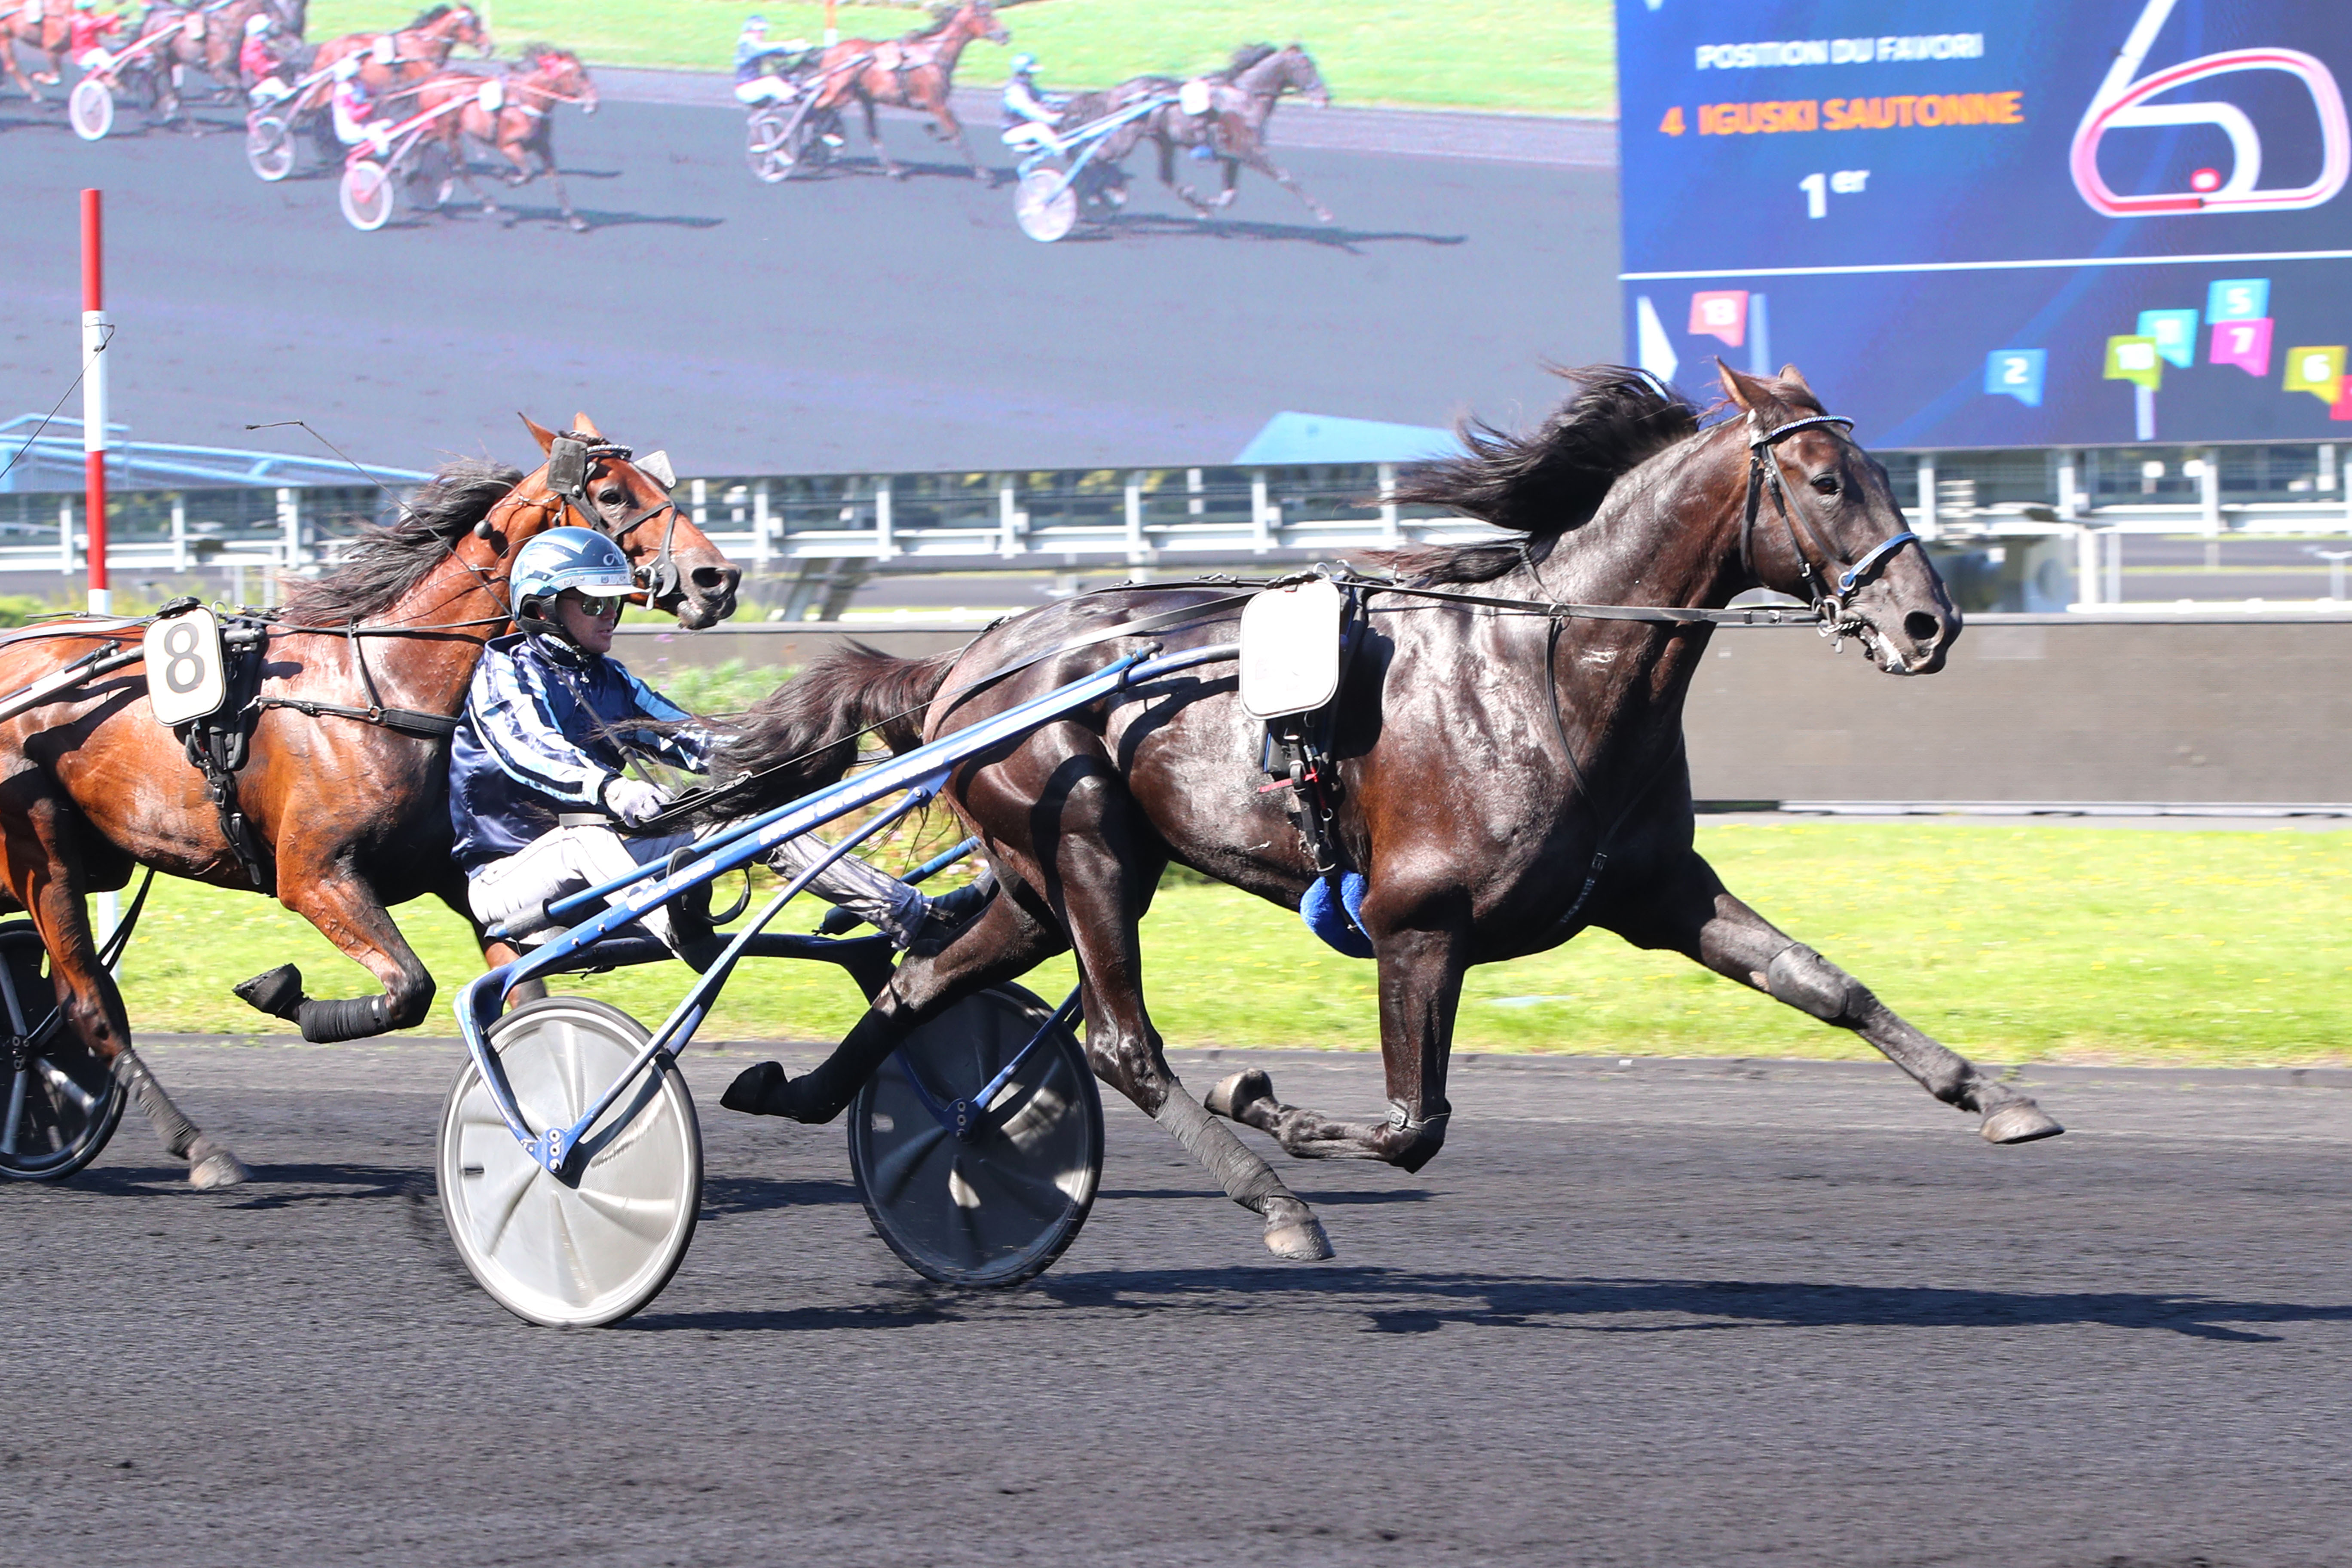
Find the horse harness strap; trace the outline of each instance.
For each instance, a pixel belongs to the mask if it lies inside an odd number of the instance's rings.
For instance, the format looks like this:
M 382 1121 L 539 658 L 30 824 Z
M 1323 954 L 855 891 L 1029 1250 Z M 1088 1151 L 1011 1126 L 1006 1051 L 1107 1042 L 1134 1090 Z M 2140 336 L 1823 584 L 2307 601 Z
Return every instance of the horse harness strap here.
M 1339 580 L 1342 595 L 1339 679 L 1330 699 L 1316 709 L 1265 720 L 1260 765 L 1272 781 L 1258 787 L 1261 795 L 1287 789 L 1294 824 L 1318 879 L 1328 889 L 1328 907 L 1349 924 L 1355 924 L 1344 895 L 1343 879 L 1348 869 L 1341 860 L 1334 829 L 1336 805 L 1343 788 L 1330 754 L 1340 700 L 1367 629 L 1366 596 L 1360 585 Z
M 359 628 L 354 625 L 344 627 L 351 652 L 369 700 L 366 708 L 282 696 L 254 696 L 248 705 L 255 710 L 276 708 L 290 709 L 312 717 L 326 716 L 350 717 L 403 733 L 428 739 L 446 739 L 453 735 L 460 721 L 457 716 L 384 705 L 381 700 L 359 639 Z
M 256 891 L 274 891 L 275 879 L 250 821 L 241 810 L 236 776 L 248 760 L 253 723 L 249 714 L 256 704 L 269 630 L 268 623 L 255 616 L 231 616 L 219 634 L 226 696 L 214 713 L 186 721 L 174 727 L 189 763 L 203 777 L 224 837 Z M 179 605 L 165 605 L 163 614 L 172 614 Z

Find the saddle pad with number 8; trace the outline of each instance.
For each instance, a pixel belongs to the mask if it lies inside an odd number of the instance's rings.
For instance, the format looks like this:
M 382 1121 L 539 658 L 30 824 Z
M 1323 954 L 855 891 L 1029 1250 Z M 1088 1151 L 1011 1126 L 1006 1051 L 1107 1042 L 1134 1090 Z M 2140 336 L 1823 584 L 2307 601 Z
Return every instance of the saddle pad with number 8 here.
M 156 720 L 169 728 L 212 715 L 220 709 L 226 698 L 226 683 L 219 623 L 209 609 L 197 606 L 156 621 L 145 633 L 142 645 L 148 678 L 150 703 Z

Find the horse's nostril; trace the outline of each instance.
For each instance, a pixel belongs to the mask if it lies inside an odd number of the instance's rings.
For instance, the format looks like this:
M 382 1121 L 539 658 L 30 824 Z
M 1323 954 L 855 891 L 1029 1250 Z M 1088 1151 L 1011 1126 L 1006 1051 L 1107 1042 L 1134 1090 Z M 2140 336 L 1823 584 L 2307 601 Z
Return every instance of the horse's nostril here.
M 1906 616 L 1904 625 L 1906 634 L 1916 643 L 1928 643 L 1936 639 L 1943 627 L 1939 618 L 1924 611 L 1914 611 Z
M 740 578 L 740 569 L 702 566 L 694 569 L 690 575 L 696 588 L 715 592 L 730 589 Z

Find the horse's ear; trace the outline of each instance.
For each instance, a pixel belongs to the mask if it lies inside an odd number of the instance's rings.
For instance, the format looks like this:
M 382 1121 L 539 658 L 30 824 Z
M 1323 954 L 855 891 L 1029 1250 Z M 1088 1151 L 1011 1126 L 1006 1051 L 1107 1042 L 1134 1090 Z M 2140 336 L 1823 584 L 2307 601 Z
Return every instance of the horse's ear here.
M 1772 401 L 1770 393 L 1760 382 L 1744 374 L 1718 359 L 1719 380 L 1727 397 L 1744 411 L 1753 413 L 1759 407 Z
M 572 426 L 573 432 L 594 439 L 602 440 L 602 433 L 588 416 L 583 412 L 576 412 Z
M 543 454 L 551 452 L 557 434 L 541 426 L 527 416 L 519 413 L 518 416 L 521 419 L 538 443 Z
M 1783 388 L 1801 394 L 1803 397 L 1817 406 L 1822 406 L 1819 398 L 1797 366 L 1792 363 L 1785 364 L 1777 378 Z

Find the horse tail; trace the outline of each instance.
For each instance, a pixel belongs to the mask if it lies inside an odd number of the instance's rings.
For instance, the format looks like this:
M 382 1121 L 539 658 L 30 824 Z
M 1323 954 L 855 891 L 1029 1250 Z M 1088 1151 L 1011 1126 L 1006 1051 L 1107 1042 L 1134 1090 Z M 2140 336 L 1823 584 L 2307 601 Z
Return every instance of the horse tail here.
M 713 758 L 714 787 L 710 804 L 715 815 L 735 816 L 783 804 L 839 780 L 856 761 L 860 737 L 872 732 L 895 754 L 921 744 L 925 712 L 963 651 L 961 647 L 925 658 L 900 658 L 854 639 L 818 658 L 739 719 L 716 727 L 721 738 Z

